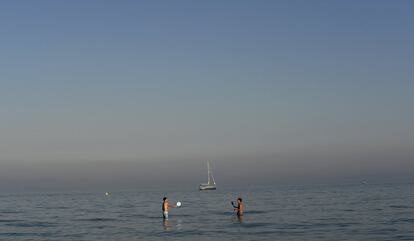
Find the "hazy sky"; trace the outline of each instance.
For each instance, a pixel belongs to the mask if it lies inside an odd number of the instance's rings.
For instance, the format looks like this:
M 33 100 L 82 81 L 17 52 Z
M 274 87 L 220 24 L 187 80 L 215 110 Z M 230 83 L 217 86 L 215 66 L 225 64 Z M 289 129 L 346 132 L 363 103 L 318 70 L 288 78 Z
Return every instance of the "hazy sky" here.
M 414 1 L 380 1 L 367 1 L 0 1 L 0 188 L 58 185 L 86 186 L 102 183 L 129 187 L 166 180 L 197 186 L 205 178 L 204 160 L 213 160 L 217 182 L 278 183 L 315 180 L 408 179 L 414 175 Z

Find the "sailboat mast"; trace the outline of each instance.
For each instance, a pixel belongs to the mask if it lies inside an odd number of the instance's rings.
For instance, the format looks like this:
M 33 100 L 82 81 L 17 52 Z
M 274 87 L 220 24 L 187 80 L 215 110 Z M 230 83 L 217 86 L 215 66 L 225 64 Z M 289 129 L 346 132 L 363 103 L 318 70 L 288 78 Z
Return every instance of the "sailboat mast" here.
M 209 161 L 207 161 L 208 175 L 208 184 L 210 184 L 210 168 Z

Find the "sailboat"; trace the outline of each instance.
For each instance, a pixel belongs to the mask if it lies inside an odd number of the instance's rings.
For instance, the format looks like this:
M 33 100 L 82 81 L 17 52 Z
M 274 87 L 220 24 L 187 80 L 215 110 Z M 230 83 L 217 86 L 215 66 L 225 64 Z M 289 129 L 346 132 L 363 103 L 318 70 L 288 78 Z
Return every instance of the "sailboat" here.
M 200 184 L 199 189 L 202 190 L 214 190 L 216 189 L 216 185 L 211 169 L 209 160 L 208 162 L 207 160 L 208 177 L 208 181 L 209 182 Z

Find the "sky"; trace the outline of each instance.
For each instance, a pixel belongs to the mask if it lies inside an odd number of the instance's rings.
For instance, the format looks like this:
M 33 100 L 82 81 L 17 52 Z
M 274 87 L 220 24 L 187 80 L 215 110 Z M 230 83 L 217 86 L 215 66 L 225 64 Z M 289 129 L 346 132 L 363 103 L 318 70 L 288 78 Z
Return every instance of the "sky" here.
M 342 182 L 411 180 L 414 173 L 414 80 L 414 2 L 409 1 L 165 1 L 0 1 L 0 189 L 20 189 L 110 186 L 114 188 L 153 185 L 197 185 L 205 179 L 205 160 L 212 160 L 216 181 L 222 185 L 242 183 L 282 184 L 320 182 Z

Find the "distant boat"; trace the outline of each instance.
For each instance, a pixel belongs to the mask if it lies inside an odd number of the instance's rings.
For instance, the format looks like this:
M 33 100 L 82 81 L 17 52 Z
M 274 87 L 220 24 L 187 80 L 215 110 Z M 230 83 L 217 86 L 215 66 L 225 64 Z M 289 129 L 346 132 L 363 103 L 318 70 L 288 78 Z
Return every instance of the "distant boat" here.
M 202 190 L 216 190 L 216 185 L 211 169 L 209 160 L 208 162 L 207 160 L 208 177 L 208 181 L 209 182 L 200 184 L 199 189 Z

